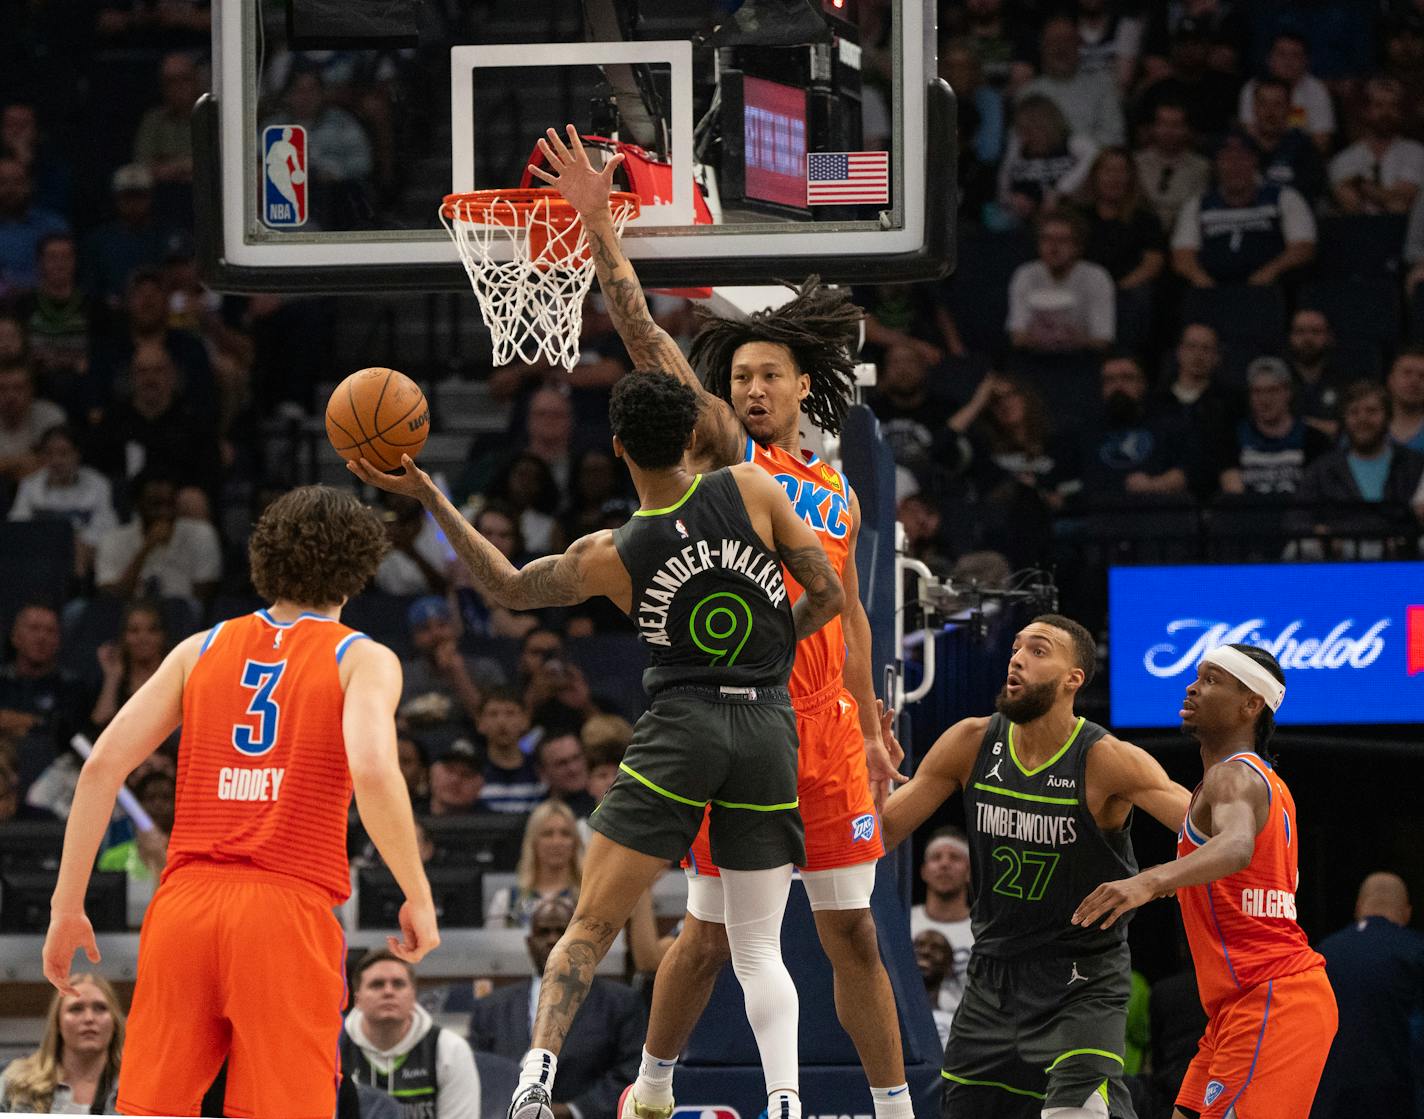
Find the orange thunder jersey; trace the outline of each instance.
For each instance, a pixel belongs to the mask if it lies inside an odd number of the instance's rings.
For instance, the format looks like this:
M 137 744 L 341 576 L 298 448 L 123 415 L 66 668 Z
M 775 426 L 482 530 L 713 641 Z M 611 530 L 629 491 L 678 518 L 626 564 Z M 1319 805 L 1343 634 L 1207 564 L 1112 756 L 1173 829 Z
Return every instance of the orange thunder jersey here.
M 761 446 L 748 436 L 745 447 L 745 461 L 755 461 L 783 487 L 798 516 L 816 533 L 837 576 L 841 576 L 849 555 L 852 521 L 849 487 L 837 471 L 806 450 L 799 459 L 778 446 Z M 838 683 L 842 677 L 846 653 L 841 617 L 837 616 L 815 633 L 798 643 L 789 688 L 793 698 L 815 695 Z M 804 589 L 785 571 L 784 581 L 793 603 L 801 597 Z
M 350 645 L 365 636 L 329 619 L 308 613 L 285 625 L 263 611 L 218 623 L 209 633 L 184 688 L 182 734 L 179 752 L 175 819 L 164 877 L 193 864 L 245 866 L 288 875 L 318 887 L 339 903 L 350 894 L 345 824 L 352 793 L 342 726 L 344 695 L 339 679 L 339 663 Z
M 1256 837 L 1253 857 L 1247 868 L 1206 885 L 1181 888 L 1176 891 L 1192 953 L 1203 1007 L 1212 1015 L 1227 1000 L 1268 980 L 1293 975 L 1324 964 L 1323 957 L 1313 950 L 1296 920 L 1295 892 L 1299 883 L 1296 809 L 1290 791 L 1271 766 L 1255 753 L 1243 752 L 1220 763 L 1245 765 L 1265 783 L 1269 799 L 1266 825 Z M 1177 855 L 1182 858 L 1208 841 L 1192 824 L 1190 808 L 1178 838 Z

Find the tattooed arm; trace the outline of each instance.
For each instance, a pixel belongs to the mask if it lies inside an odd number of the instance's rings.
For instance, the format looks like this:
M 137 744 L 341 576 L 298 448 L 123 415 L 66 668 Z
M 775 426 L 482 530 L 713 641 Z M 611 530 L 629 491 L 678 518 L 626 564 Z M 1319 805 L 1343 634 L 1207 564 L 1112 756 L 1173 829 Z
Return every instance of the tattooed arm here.
M 430 511 L 481 591 L 498 604 L 514 611 L 575 604 L 602 594 L 626 610 L 631 603 L 631 585 L 608 530 L 578 539 L 561 555 L 540 557 L 519 569 L 473 527 L 408 455 L 402 457 L 403 475 L 382 474 L 363 459 L 348 463 L 348 468 L 365 482 L 387 491 L 415 497 Z
M 707 392 L 672 337 L 654 321 L 634 269 L 622 250 L 608 203 L 613 171 L 623 158 L 621 154 L 613 156 L 599 173 L 594 170 L 574 128 L 569 125 L 567 145 L 552 128 L 538 144 L 554 175 L 531 165 L 531 173 L 557 188 L 578 212 L 586 230 L 593 262 L 611 319 L 637 369 L 657 369 L 681 380 L 698 394 L 701 411 L 698 425 L 699 445 L 713 468 L 741 461 L 745 432 L 725 401 Z

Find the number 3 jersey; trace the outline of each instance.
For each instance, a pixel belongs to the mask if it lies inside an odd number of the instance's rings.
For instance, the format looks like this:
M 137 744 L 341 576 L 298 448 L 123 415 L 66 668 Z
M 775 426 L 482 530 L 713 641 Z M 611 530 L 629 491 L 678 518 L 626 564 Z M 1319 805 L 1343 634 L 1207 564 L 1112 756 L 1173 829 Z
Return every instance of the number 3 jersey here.
M 1112 948 L 1126 941 L 1126 918 L 1106 930 L 1073 925 L 1070 918 L 1080 902 L 1103 882 L 1129 877 L 1138 871 L 1127 826 L 1113 833 L 1100 830 L 1088 806 L 1086 794 L 1087 757 L 1092 747 L 1109 732 L 1079 716 L 1068 738 L 1051 758 L 1030 770 L 1020 762 L 1015 744 L 1020 729 L 998 712 L 990 719 L 964 797 L 974 896 L 971 913 L 975 954 L 1010 960 L 1027 954 L 1054 956 L 1088 955 Z
M 679 502 L 661 510 L 640 510 L 614 534 L 615 545 L 632 583 L 631 617 L 650 657 L 642 682 L 650 695 L 671 686 L 786 686 L 797 646 L 790 602 L 778 555 L 767 549 L 753 526 L 733 474 L 725 469 L 697 476 Z
M 291 623 L 279 623 L 264 609 L 253 614 L 219 623 L 210 631 L 184 686 L 182 735 L 179 749 L 175 819 L 164 877 L 190 864 L 237 866 L 282 874 L 313 884 L 340 903 L 350 894 L 345 825 L 352 792 L 343 734 L 344 693 L 339 680 L 339 665 L 349 646 L 365 636 L 319 614 L 304 614 Z

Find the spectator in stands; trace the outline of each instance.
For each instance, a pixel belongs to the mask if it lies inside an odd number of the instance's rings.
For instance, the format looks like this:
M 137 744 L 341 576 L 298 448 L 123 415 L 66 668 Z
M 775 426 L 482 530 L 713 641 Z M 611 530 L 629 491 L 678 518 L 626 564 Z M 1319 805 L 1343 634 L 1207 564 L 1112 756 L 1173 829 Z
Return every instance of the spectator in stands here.
M 0 366 L 0 479 L 15 483 L 36 471 L 42 463 L 36 449 L 45 432 L 66 422 L 63 410 L 52 402 L 36 398 L 36 385 L 33 369 L 22 361 Z
M 1186 202 L 1200 195 L 1209 185 L 1211 168 L 1207 159 L 1191 147 L 1191 129 L 1186 109 L 1180 102 L 1163 100 L 1156 105 L 1148 131 L 1148 141 L 1134 155 L 1140 184 L 1147 200 L 1151 203 L 1164 230 L 1168 232 L 1174 229 L 1179 214 Z
M 1186 36 L 1197 36 L 1208 45 L 1207 62 L 1213 70 L 1230 75 L 1236 74 L 1249 34 L 1249 29 L 1237 0 L 1192 0 L 1188 3 L 1149 6 L 1147 29 L 1144 38 L 1144 69 L 1148 80 L 1156 80 L 1170 70 L 1169 54 L 1171 45 Z
M 1041 214 L 1052 211 L 1085 180 L 1098 146 L 1089 138 L 1070 131 L 1063 113 L 1052 100 L 1042 95 L 1032 95 L 1019 100 L 1013 110 L 1013 123 L 1003 161 L 999 168 L 996 208 L 985 217 L 993 229 L 1032 222 Z
M 484 770 L 485 787 L 481 798 L 491 810 L 508 813 L 529 813 L 543 798 L 546 791 L 531 757 L 523 750 L 521 741 L 531 727 L 529 714 L 517 693 L 507 688 L 495 688 L 486 693 L 477 724 L 479 732 L 485 739 L 486 755 Z
M 1333 203 L 1341 212 L 1356 214 L 1404 214 L 1409 212 L 1424 182 L 1424 145 L 1401 135 L 1403 91 L 1399 83 L 1387 78 L 1374 78 L 1367 83 L 1362 137 L 1336 155 L 1330 162 L 1329 174 Z
M 312 220 L 322 227 L 333 229 L 353 228 L 361 218 L 363 209 L 369 207 L 374 158 L 372 146 L 366 131 L 358 119 L 334 101 L 319 68 L 304 65 L 293 68 L 283 97 L 286 114 L 280 122 L 304 126 L 307 131 L 309 150 L 321 155 L 308 163 Z
M 1391 872 L 1375 872 L 1366 877 L 1358 892 L 1353 923 L 1321 941 L 1317 947 L 1326 960 L 1326 970 L 1338 1004 L 1339 1026 L 1315 1096 L 1310 1119 L 1354 1119 L 1361 1116 L 1413 1116 L 1421 1070 L 1411 1059 L 1411 1039 L 1424 1012 L 1424 936 L 1409 927 L 1412 911 L 1405 881 Z
M 1424 192 L 1420 192 L 1410 210 L 1403 250 L 1403 259 L 1407 269 L 1404 283 L 1406 300 L 1415 308 L 1415 337 L 1424 336 L 1424 313 L 1420 309 L 1418 294 L 1424 281 Z
M 33 603 L 23 606 L 16 615 L 10 632 L 11 657 L 0 669 L 0 755 L 8 752 L 15 760 L 21 783 L 26 787 L 66 748 L 71 736 L 81 728 L 92 705 L 92 696 L 80 680 L 60 665 L 61 631 L 59 614 L 47 605 Z
M 119 708 L 157 671 L 171 644 L 162 610 L 157 603 L 139 600 L 129 604 L 123 613 L 118 640 L 106 642 L 98 647 L 96 655 L 102 673 L 102 685 L 89 720 L 98 730 L 107 725 Z
M 1174 269 L 1195 287 L 1204 288 L 1233 284 L 1272 285 L 1315 258 L 1316 224 L 1307 203 L 1295 189 L 1259 182 L 1254 152 L 1241 135 L 1227 136 L 1215 154 L 1215 186 L 1182 208 L 1172 239 Z
M 72 419 L 83 419 L 99 402 L 100 396 L 89 373 L 89 354 L 91 342 L 91 304 L 77 283 L 77 251 L 73 237 L 67 233 L 51 233 L 41 239 L 37 249 L 37 289 L 18 298 L 15 311 L 25 325 L 30 341 L 30 354 L 41 394 L 66 409 Z
M 1016 87 L 1033 75 L 1033 65 L 1027 61 L 1035 47 L 1027 28 L 1017 21 L 1014 6 L 1006 13 L 1004 0 L 966 0 L 963 6 L 954 5 L 940 15 L 947 32 L 973 52 L 990 85 L 1001 90 L 1011 86 Z
M 0 1079 L 0 1111 L 41 1114 L 116 1114 L 117 1085 L 124 1040 L 124 1015 L 118 997 L 108 981 L 95 973 L 80 973 L 69 978 L 78 995 L 53 994 L 46 1014 L 43 1038 L 37 1052 L 10 1062 Z
M 1041 74 L 1025 84 L 1019 92 L 1020 98 L 1036 94 L 1047 96 L 1058 105 L 1072 130 L 1089 138 L 1099 145 L 1119 145 L 1125 142 L 1125 126 L 1115 76 L 1102 71 L 1088 72 L 1081 64 L 1081 45 L 1078 28 L 1071 16 L 1050 17 L 1044 24 L 1041 35 Z
M 377 589 L 390 595 L 444 595 L 451 587 L 451 559 L 447 556 L 445 543 L 432 518 L 427 517 L 418 501 L 403 495 L 381 492 L 380 497 L 389 549 L 383 558 L 373 580 Z
M 571 733 L 544 736 L 534 747 L 533 756 L 539 778 L 548 790 L 548 799 L 561 801 L 571 810 L 576 819 L 586 819 L 597 806 L 597 800 L 589 792 L 589 768 L 579 736 Z
M 171 773 L 155 770 L 147 773 L 130 786 L 142 807 L 154 824 L 153 828 L 135 833 L 131 838 L 108 847 L 101 852 L 96 866 L 99 871 L 123 872 L 130 878 L 131 890 L 136 882 L 153 883 L 161 877 L 166 863 L 168 842 L 174 825 L 176 797 L 176 781 Z
M 617 776 L 622 758 L 632 740 L 633 726 L 621 716 L 602 714 L 591 717 L 585 722 L 580 735 L 588 771 L 587 791 L 594 801 L 600 801 Z
M 1080 64 L 1083 71 L 1089 73 L 1103 72 L 1112 77 L 1120 92 L 1130 88 L 1136 75 L 1144 31 L 1144 21 L 1140 16 L 1125 14 L 1116 0 L 1078 0 L 1076 7 L 1076 23 L 1079 39 Z
M 0 367 L 16 363 L 22 363 L 28 359 L 29 350 L 28 337 L 23 323 L 8 310 L 0 310 Z
M 130 372 L 140 350 L 147 348 L 161 348 L 174 364 L 176 376 L 175 389 L 199 422 L 215 423 L 219 413 L 217 389 L 211 361 L 201 339 L 185 330 L 171 328 L 169 320 L 169 294 L 161 271 L 143 270 L 133 274 L 129 279 L 123 315 L 115 330 L 100 336 L 95 345 L 95 374 L 110 392 L 122 390 L 125 372 Z
M 30 822 L 44 822 L 53 821 L 57 818 L 47 809 L 26 803 L 22 796 L 23 789 L 17 772 L 0 752 L 0 827 L 11 821 Z
M 1293 375 L 1298 410 L 1306 421 L 1333 437 L 1338 433 L 1340 396 L 1345 377 L 1334 361 L 1335 338 L 1328 318 L 1323 311 L 1312 308 L 1301 308 L 1291 317 L 1286 358 Z
M 911 931 L 917 942 L 921 933 L 932 931 L 945 938 L 950 954 L 936 1006 L 952 1016 L 962 997 L 967 976 L 967 968 L 974 940 L 970 922 L 970 864 L 967 840 L 961 828 L 950 825 L 936 829 L 925 848 L 920 868 L 920 877 L 926 887 L 925 902 L 912 907 L 910 915 Z
M 417 805 L 417 814 L 435 816 L 469 815 L 489 812 L 489 806 L 483 799 L 484 788 L 483 763 L 478 750 L 467 737 L 455 737 L 434 751 L 429 770 L 429 798 Z
M 87 232 L 81 247 L 80 270 L 85 287 L 100 304 L 114 310 L 122 306 L 130 276 L 141 270 L 157 268 L 163 262 L 166 240 L 164 231 L 154 217 L 153 175 L 146 165 L 131 162 L 117 169 L 111 180 L 115 217 Z
M 401 727 L 398 732 L 397 741 L 398 759 L 402 775 L 413 803 L 425 801 L 429 794 L 429 760 L 428 751 L 422 738 Z
M 1267 57 L 1267 75 L 1285 83 L 1290 92 L 1291 123 L 1305 131 L 1322 151 L 1329 151 L 1336 127 L 1333 104 L 1328 90 L 1323 82 L 1309 73 L 1308 44 L 1302 36 L 1287 29 L 1276 34 Z M 1248 128 L 1256 124 L 1254 91 L 1260 80 L 1252 78 L 1241 90 L 1238 116 Z
M 1000 476 L 983 478 L 987 488 L 995 489 L 1005 480 L 1033 492 L 1047 507 L 1060 508 L 1064 496 L 1061 463 L 1063 455 L 1042 396 L 1022 380 L 991 373 L 982 380 L 969 401 L 949 421 L 954 431 L 968 431 L 973 448 L 973 465 L 977 470 L 986 465 Z
M 1305 132 L 1291 124 L 1291 91 L 1289 85 L 1280 79 L 1266 78 L 1254 82 L 1252 122 L 1242 126 L 1242 133 L 1254 151 L 1265 182 L 1292 187 L 1313 205 L 1324 192 L 1325 172 L 1319 149 Z
M 191 56 L 175 51 L 162 58 L 160 77 L 161 99 L 159 104 L 147 110 L 140 123 L 134 140 L 133 161 L 147 168 L 157 184 L 185 187 L 191 185 L 193 173 L 192 129 L 191 118 L 194 105 L 201 91 L 197 64 Z
M 1237 115 L 1237 93 L 1241 83 L 1233 67 L 1223 68 L 1215 63 L 1224 46 L 1213 37 L 1210 21 L 1188 16 L 1179 23 L 1170 41 L 1170 56 L 1165 66 L 1150 66 L 1149 81 L 1140 98 L 1139 110 L 1144 120 L 1153 121 L 1157 107 L 1164 103 L 1184 105 L 1192 131 L 1199 137 L 1213 141 L 1223 135 Z
M 537 614 L 513 611 L 490 599 L 479 586 L 459 585 L 457 593 L 461 617 L 467 632 L 479 637 L 521 639 L 539 624 Z M 522 567 L 529 558 L 524 545 L 517 516 L 513 510 L 500 502 L 487 502 L 470 519 L 477 530 L 516 567 Z M 468 583 L 466 570 L 462 564 L 456 564 L 452 574 L 458 585 Z
M 954 1010 L 942 1007 L 942 991 L 947 979 L 953 972 L 953 950 L 944 935 L 935 929 L 926 927 L 913 935 L 913 943 L 915 959 L 925 986 L 941 1047 L 947 1045 Z
M 938 366 L 947 354 L 962 357 L 967 353 L 952 316 L 940 301 L 935 286 L 922 284 L 894 283 L 853 287 L 852 299 L 865 310 L 864 324 L 868 359 L 878 361 L 883 350 L 898 345 L 916 349 L 930 366 Z
M 35 287 L 37 249 L 42 238 L 49 234 L 68 231 L 68 224 L 61 216 L 34 204 L 32 200 L 32 184 L 25 166 L 13 158 L 0 157 L 0 298 L 12 297 Z
M 1085 260 L 1101 265 L 1108 271 L 1120 292 L 1145 289 L 1161 275 L 1166 261 L 1166 240 L 1157 218 L 1145 204 L 1132 157 L 1124 147 L 1109 147 L 1099 152 L 1092 165 L 1082 193 L 1082 212 L 1088 230 L 1083 254 Z
M 126 599 L 140 593 L 146 597 L 177 597 L 206 602 L 212 597 L 222 573 L 222 552 L 217 532 L 210 523 L 180 514 L 176 486 L 169 478 L 152 473 L 135 484 L 135 518 L 106 532 L 99 540 L 95 562 L 95 580 L 98 590 Z
M 411 645 L 417 655 L 404 661 L 402 705 L 435 692 L 451 700 L 450 728 L 475 725 L 478 720 L 486 691 L 505 683 L 504 673 L 498 663 L 487 657 L 477 657 L 461 652 L 458 646 L 459 634 L 455 618 L 446 599 L 427 595 L 412 602 L 406 613 Z
M 1404 349 L 1395 358 L 1386 383 L 1390 395 L 1391 413 L 1390 434 L 1395 444 L 1424 453 L 1424 348 L 1411 346 Z
M 418 1116 L 422 1119 L 481 1119 L 481 1085 L 469 1044 L 455 1033 L 440 1027 L 417 1001 L 414 968 L 386 949 L 367 951 L 354 968 L 351 979 L 353 1009 L 346 1014 L 339 1044 L 342 1071 L 358 1084 L 369 1085 L 387 1093 L 400 1104 L 403 1115 Z
M 1412 24 L 1404 22 L 1384 30 L 1382 56 L 1381 75 L 1399 81 L 1404 92 L 1404 133 L 1415 139 L 1424 139 L 1424 22 L 1417 21 Z
M 930 392 L 929 368 L 920 350 L 898 344 L 888 350 L 880 364 L 876 384 L 867 397 L 867 403 L 880 420 L 882 438 L 890 448 L 897 464 L 906 468 L 922 479 L 928 478 L 935 463 L 943 457 L 946 442 L 950 435 L 947 425 L 951 410 L 947 402 Z
M 516 872 L 516 885 L 496 891 L 487 905 L 486 925 L 490 927 L 512 927 L 529 928 L 532 916 L 542 903 L 557 899 L 572 905 L 577 901 L 583 867 L 583 848 L 574 814 L 565 802 L 550 799 L 540 804 L 529 815 Z
M 1218 381 L 1220 354 L 1216 331 L 1204 323 L 1189 323 L 1183 328 L 1175 353 L 1172 379 L 1165 388 L 1153 394 L 1148 403 L 1149 414 L 1174 425 L 1184 426 L 1190 431 L 1194 457 L 1191 470 L 1191 487 L 1201 499 L 1216 493 L 1218 482 L 1215 472 L 1217 444 L 1240 418 L 1245 408 L 1237 395 Z
M 1363 379 L 1350 385 L 1344 393 L 1342 409 L 1345 444 L 1316 458 L 1305 471 L 1297 495 L 1302 504 L 1359 502 L 1380 503 L 1413 508 L 1424 522 L 1424 454 L 1389 441 L 1390 403 L 1388 391 L 1378 382 Z
M 70 214 L 72 186 L 71 161 L 58 152 L 42 135 L 34 105 L 16 100 L 7 105 L 0 114 L 0 155 L 17 160 L 24 166 L 33 184 L 35 200 L 44 208 L 58 214 Z
M 578 1116 L 582 1119 L 617 1119 L 619 1098 L 624 1088 L 636 1080 L 647 1023 L 644 1005 L 635 991 L 616 981 L 596 975 L 561 1047 L 553 1104 L 556 1115 Z M 532 912 L 526 941 L 532 966 L 532 978 L 506 985 L 475 1001 L 470 1021 L 469 1040 L 472 1049 L 499 1054 L 516 1062 L 522 1059 L 530 1044 L 533 1013 L 548 956 L 573 919 L 573 904 L 563 899 L 549 899 Z
M 507 506 L 518 514 L 522 538 L 533 555 L 544 555 L 551 551 L 557 526 L 555 515 L 562 502 L 562 495 L 548 462 L 531 451 L 525 451 L 515 456 L 492 481 L 489 492 L 491 498 Z
M 1186 493 L 1188 486 L 1188 470 L 1192 462 L 1191 432 L 1180 424 L 1151 414 L 1147 406 L 1148 382 L 1140 361 L 1126 353 L 1109 356 L 1101 365 L 1100 388 L 1103 408 L 1101 421 L 1084 435 L 1077 468 L 1085 500 L 1132 495 L 1174 496 Z
M 915 490 L 899 498 L 897 505 L 897 520 L 905 527 L 907 555 L 924 563 L 938 575 L 947 576 L 952 564 L 952 555 L 941 509 L 929 494 Z
M 956 98 L 973 108 L 973 129 L 967 139 L 970 152 L 979 163 L 986 167 L 996 166 L 1003 154 L 1006 140 L 1006 108 L 1002 92 L 986 81 L 981 61 L 969 44 L 960 39 L 945 37 L 939 53 L 939 71 L 955 92 Z
M 1218 474 L 1220 488 L 1226 494 L 1286 495 L 1296 493 L 1308 466 L 1331 449 L 1332 441 L 1322 432 L 1306 423 L 1293 409 L 1291 374 L 1286 362 L 1274 357 L 1260 357 L 1251 362 L 1247 370 L 1248 400 L 1247 416 L 1238 422 L 1232 437 L 1226 440 Z
M 556 631 L 546 626 L 540 626 L 527 633 L 522 641 L 517 666 L 517 679 L 516 684 L 519 694 L 523 695 L 527 706 L 530 697 L 529 690 L 544 674 L 545 665 L 551 660 L 561 661 L 564 653 L 563 637 Z
M 1040 218 L 1037 233 L 1038 260 L 1018 266 L 1010 281 L 1007 327 L 1013 346 L 1032 353 L 1049 354 L 1107 348 L 1115 338 L 1116 320 L 1114 285 L 1110 276 L 1102 266 L 1081 259 L 1086 234 L 1081 219 L 1076 214 L 1064 211 Z

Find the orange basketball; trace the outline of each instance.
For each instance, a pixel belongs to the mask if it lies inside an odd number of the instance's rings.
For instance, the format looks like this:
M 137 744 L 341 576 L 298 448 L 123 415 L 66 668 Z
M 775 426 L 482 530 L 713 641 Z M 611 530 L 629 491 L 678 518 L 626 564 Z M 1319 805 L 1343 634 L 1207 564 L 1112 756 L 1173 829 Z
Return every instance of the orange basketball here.
M 420 387 L 404 374 L 392 369 L 376 367 L 360 370 L 350 375 L 336 387 L 327 404 L 325 420 L 328 437 L 334 449 L 349 461 L 362 458 L 380 470 L 389 471 L 399 468 L 402 453 L 415 458 L 425 443 L 429 430 L 430 417 L 428 404 Z

